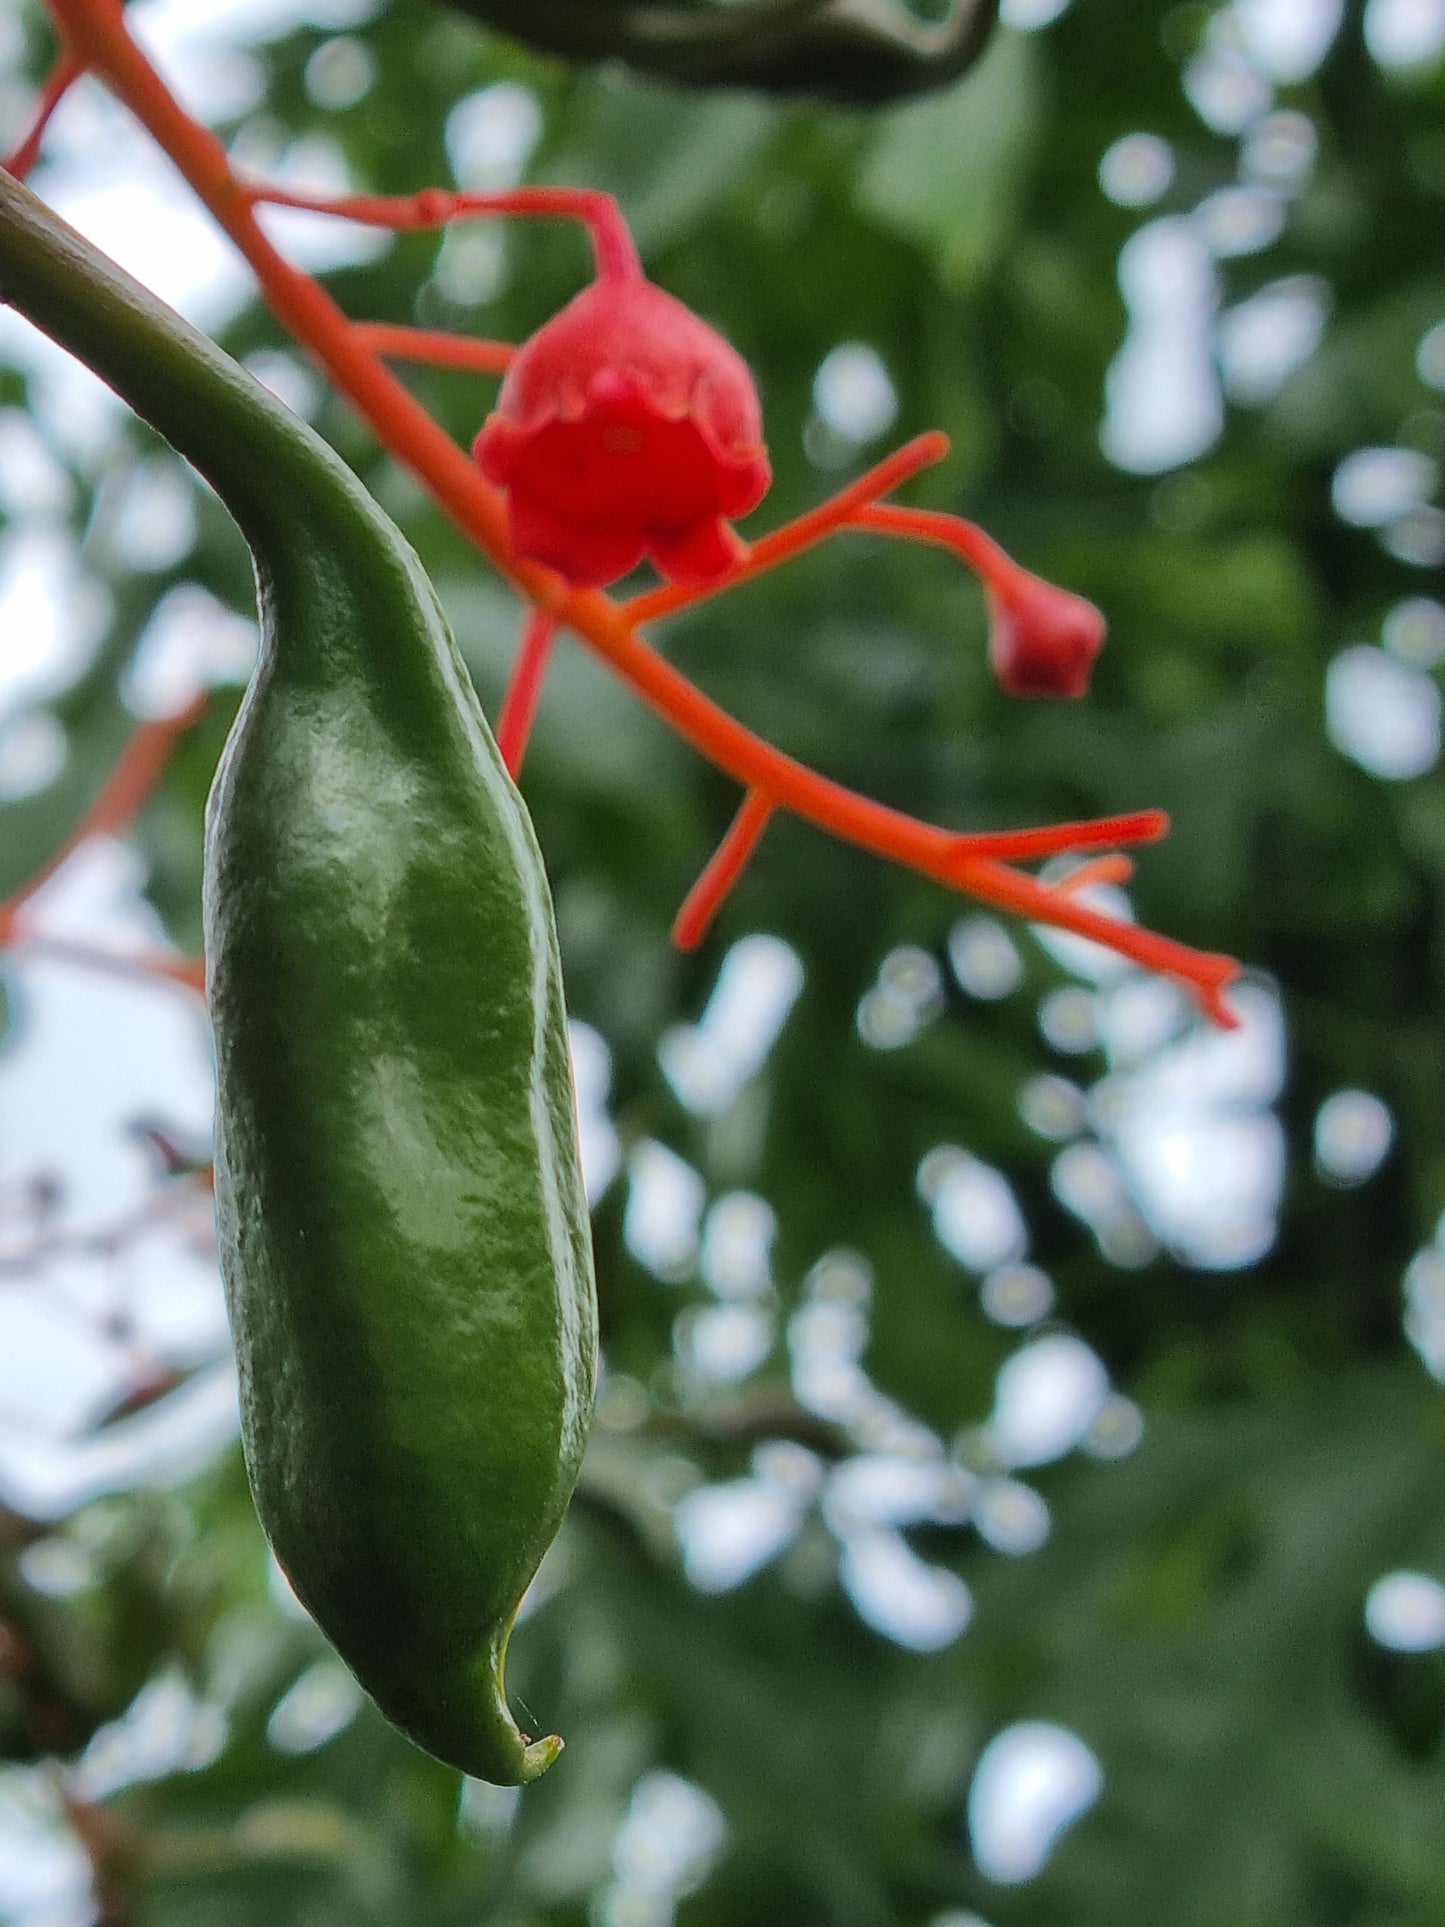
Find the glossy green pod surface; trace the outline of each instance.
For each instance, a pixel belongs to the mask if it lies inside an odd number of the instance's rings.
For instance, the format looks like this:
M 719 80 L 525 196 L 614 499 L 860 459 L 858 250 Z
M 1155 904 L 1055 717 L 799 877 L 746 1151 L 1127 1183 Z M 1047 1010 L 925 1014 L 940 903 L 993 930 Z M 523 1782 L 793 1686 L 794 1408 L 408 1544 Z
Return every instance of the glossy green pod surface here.
M 259 666 L 230 738 L 208 806 L 204 918 L 218 1077 L 217 1210 L 222 1263 L 240 1370 L 243 1439 L 259 1515 L 294 1589 L 385 1714 L 424 1748 L 468 1773 L 511 1784 L 543 1772 L 562 1742 L 521 1735 L 506 1705 L 502 1666 L 516 1607 L 565 1511 L 585 1446 L 595 1373 L 595 1303 L 557 952 L 544 870 L 526 811 L 504 770 L 431 588 L 410 548 L 340 461 L 233 365 L 6 182 L 0 192 L 0 272 L 16 305 L 87 360 L 206 475 L 241 524 L 256 561 L 262 639 Z
M 261 569 L 265 653 L 227 749 L 208 807 L 204 927 L 218 1075 L 217 1204 L 224 1275 L 241 1373 L 243 1432 L 257 1508 L 291 1584 L 386 1713 L 430 1751 L 483 1778 L 526 1779 L 550 1761 L 556 1741 L 523 1749 L 502 1697 L 502 1661 L 515 1606 L 560 1521 L 581 1459 L 592 1392 L 593 1318 L 571 1084 L 548 893 L 530 825 L 488 735 L 426 584 L 408 557 L 337 528 Z
M 847 106 L 879 105 L 949 86 L 980 57 L 998 15 L 998 0 L 952 0 L 945 11 L 934 7 L 925 21 L 903 0 L 733 0 L 733 4 L 678 4 L 676 0 L 450 0 L 455 7 L 529 45 L 576 60 L 620 60 L 640 73 L 688 86 L 743 87 L 773 94 L 803 96 Z

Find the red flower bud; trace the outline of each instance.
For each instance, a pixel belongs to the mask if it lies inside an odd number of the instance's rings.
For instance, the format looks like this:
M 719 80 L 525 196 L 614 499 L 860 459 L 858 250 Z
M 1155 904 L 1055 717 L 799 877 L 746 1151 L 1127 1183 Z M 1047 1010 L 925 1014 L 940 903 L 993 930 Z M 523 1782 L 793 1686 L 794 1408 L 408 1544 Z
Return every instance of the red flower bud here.
M 576 587 L 598 587 L 618 580 L 647 556 L 665 578 L 702 585 L 722 578 L 746 551 L 728 522 L 758 504 L 771 480 L 757 395 L 747 366 L 728 343 L 674 298 L 635 274 L 605 276 L 586 289 L 520 348 L 472 451 L 484 474 L 508 493 L 511 536 L 517 555 L 555 568 Z
M 1012 696 L 1079 698 L 1086 693 L 1092 669 L 1105 640 L 1106 622 L 1100 611 L 1084 598 L 1050 584 L 1011 563 L 988 580 L 987 591 L 991 617 L 989 657 L 1002 688 Z

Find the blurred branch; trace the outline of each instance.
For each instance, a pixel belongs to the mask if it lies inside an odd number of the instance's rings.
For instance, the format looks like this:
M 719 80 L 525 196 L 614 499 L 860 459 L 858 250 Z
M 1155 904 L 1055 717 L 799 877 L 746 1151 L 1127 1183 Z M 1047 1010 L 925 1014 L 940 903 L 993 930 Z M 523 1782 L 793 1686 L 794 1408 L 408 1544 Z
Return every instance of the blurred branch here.
M 804 1407 L 782 1387 L 761 1386 L 677 1413 L 657 1413 L 646 1425 L 647 1435 L 663 1439 L 714 1445 L 754 1445 L 775 1439 L 801 1444 L 824 1459 L 835 1461 L 849 1456 L 858 1448 L 847 1430 Z
M 32 955 L 131 980 L 167 982 L 203 996 L 205 992 L 205 962 L 161 951 L 131 953 L 115 952 L 74 939 L 49 936 L 21 925 L 12 927 L 6 947 L 13 952 L 26 951 Z
M 135 113 L 247 259 L 275 316 L 310 352 L 394 456 L 422 480 L 437 503 L 534 609 L 572 630 L 690 745 L 772 810 L 785 810 L 845 840 L 1007 912 L 1091 938 L 1187 986 L 1217 1024 L 1234 1026 L 1222 992 L 1240 973 L 1232 959 L 1191 949 L 1075 900 L 1004 861 L 1018 839 L 947 831 L 864 797 L 785 755 L 703 694 L 638 634 L 639 607 L 627 611 L 598 591 L 571 588 L 552 570 L 520 558 L 512 545 L 507 504 L 454 440 L 393 375 L 322 286 L 290 263 L 269 239 L 257 215 L 267 200 L 299 205 L 301 198 L 240 180 L 222 143 L 187 112 L 130 33 L 114 0 L 47 0 L 70 56 L 84 63 Z M 54 321 L 54 304 L 41 298 L 61 248 L 71 274 L 107 288 L 110 298 L 134 308 L 141 293 L 56 223 L 42 230 L 43 210 L 14 185 L 2 198 L 13 301 L 17 301 L 16 258 L 30 259 L 24 308 Z M 353 195 L 328 206 L 338 217 L 409 229 L 444 225 L 456 215 L 495 204 L 515 210 L 519 196 L 460 196 L 439 191 L 401 199 Z M 1152 811 L 1082 828 L 1088 843 L 1155 840 L 1167 827 L 1162 812 Z M 1077 845 L 1076 825 L 1025 833 L 1022 848 L 1037 856 Z M 920 437 L 912 471 L 942 454 L 945 439 Z M 804 538 L 795 530 L 774 538 L 795 554 Z
M 209 1194 L 211 1179 L 210 1166 L 187 1170 L 156 1188 L 138 1209 L 101 1228 L 84 1231 L 60 1228 L 37 1236 L 27 1244 L 10 1250 L 0 1250 L 0 1279 L 26 1277 L 58 1259 L 109 1258 L 192 1209 L 201 1193 Z
M 56 1791 L 69 1826 L 89 1859 L 96 1909 L 94 1927 L 129 1927 L 134 1917 L 131 1896 L 140 1844 L 137 1836 L 106 1808 L 74 1796 L 63 1773 L 57 1769 L 52 1773 Z
M 332 1871 L 365 1855 L 369 1841 L 362 1823 L 337 1805 L 321 1800 L 277 1800 L 257 1802 L 230 1827 L 153 1829 L 146 1834 L 144 1844 L 144 1873 L 166 1880 L 248 1870 L 264 1865 L 299 1864 Z
M 71 833 L 38 870 L 0 906 L 0 948 L 13 938 L 20 908 L 55 874 L 70 854 L 85 841 L 96 836 L 119 836 L 134 822 L 157 787 L 181 738 L 200 720 L 210 699 L 206 691 L 173 716 L 138 724 L 117 763 Z

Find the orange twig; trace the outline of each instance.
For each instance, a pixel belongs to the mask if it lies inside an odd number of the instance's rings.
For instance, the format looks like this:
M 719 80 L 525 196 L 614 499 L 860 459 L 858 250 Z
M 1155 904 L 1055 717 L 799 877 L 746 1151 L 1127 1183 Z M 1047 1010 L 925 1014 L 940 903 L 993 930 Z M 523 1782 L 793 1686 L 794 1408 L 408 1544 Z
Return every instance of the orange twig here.
M 685 951 L 696 949 L 760 841 L 774 810 L 773 802 L 763 794 L 753 790 L 745 798 L 726 835 L 682 904 L 673 926 L 672 937 L 677 947 Z
M 1131 859 L 1121 854 L 1115 854 L 1094 859 L 1080 865 L 1053 886 L 1060 894 L 1076 894 L 1085 889 L 1099 885 L 1127 883 L 1134 875 L 1135 866 Z
M 862 504 L 849 519 L 854 527 L 885 535 L 926 542 L 949 549 L 985 579 L 1021 570 L 1004 549 L 972 521 L 943 512 L 902 508 L 874 503 Z
M 462 337 L 403 325 L 372 322 L 354 322 L 353 327 L 356 338 L 379 356 L 480 373 L 505 373 L 517 351 L 512 344 Z
M 166 981 L 201 995 L 205 994 L 205 961 L 159 951 L 131 953 L 114 952 L 76 940 L 51 936 L 23 927 L 11 935 L 7 947 L 13 952 L 21 952 L 123 978 Z
M 517 779 L 534 720 L 557 628 L 555 621 L 547 615 L 534 612 L 528 620 L 521 649 L 500 712 L 496 735 L 497 745 L 509 774 Z
M 935 429 L 914 438 L 827 501 L 750 545 L 746 558 L 720 583 L 706 586 L 670 584 L 640 595 L 621 605 L 632 622 L 639 626 L 696 604 L 767 571 L 828 538 L 857 517 L 862 510 L 915 475 L 946 458 L 950 446 L 947 436 Z
M 45 132 L 56 110 L 84 70 L 80 62 L 67 55 L 59 59 L 44 82 L 30 128 L 9 155 L 0 160 L 0 167 L 17 179 L 24 180 L 36 164 Z
M 38 870 L 0 906 L 0 947 L 11 938 L 19 910 L 55 873 L 78 846 L 92 837 L 120 835 L 137 817 L 157 786 L 181 737 L 198 722 L 210 699 L 207 691 L 174 716 L 137 725 L 112 772 L 69 836 Z
M 587 228 L 599 275 L 603 278 L 631 277 L 642 274 L 635 244 L 613 197 L 595 190 L 520 189 L 491 193 L 428 189 L 407 197 L 359 195 L 324 197 L 294 193 L 269 184 L 252 182 L 246 188 L 250 202 L 315 212 L 393 231 L 424 231 L 444 226 L 459 218 L 511 216 L 576 219 Z
M 469 213 L 572 214 L 588 223 L 602 275 L 637 272 L 636 256 L 614 204 L 601 194 L 522 190 L 500 196 L 424 194 L 399 202 L 363 195 L 328 204 L 239 181 L 219 140 L 187 114 L 127 31 L 118 0 L 48 0 L 73 60 L 95 71 L 134 112 L 248 260 L 275 315 L 308 349 L 389 450 L 422 480 L 435 500 L 539 613 L 575 631 L 681 735 L 749 791 L 759 791 L 840 837 L 1018 914 L 1073 930 L 1186 983 L 1217 1022 L 1232 1023 L 1221 991 L 1239 972 L 1232 960 L 1203 954 L 1095 912 L 979 851 L 981 846 L 870 801 L 783 756 L 714 704 L 647 646 L 635 626 L 693 602 L 697 593 L 668 587 L 621 608 L 599 592 L 570 590 L 554 572 L 519 559 L 510 545 L 506 504 L 461 450 L 380 361 L 375 349 L 316 282 L 286 261 L 266 235 L 255 212 L 260 203 L 326 208 L 347 218 L 391 226 L 430 227 Z M 757 544 L 726 587 L 772 565 L 850 519 L 866 527 L 878 489 L 860 502 L 854 490 Z M 940 457 L 947 444 L 939 436 L 899 453 L 909 473 Z M 1039 850 L 1062 847 L 1053 831 L 1028 832 Z M 1115 823 L 1098 840 L 1121 840 Z M 1156 835 L 1163 818 L 1149 814 Z M 955 525 L 947 545 L 959 547 Z

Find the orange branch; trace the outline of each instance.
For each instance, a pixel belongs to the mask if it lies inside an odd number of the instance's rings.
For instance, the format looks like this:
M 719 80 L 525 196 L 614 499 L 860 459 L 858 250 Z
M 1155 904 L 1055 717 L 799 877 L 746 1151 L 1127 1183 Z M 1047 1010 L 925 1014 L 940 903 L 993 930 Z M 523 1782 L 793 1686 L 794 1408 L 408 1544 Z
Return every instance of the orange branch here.
M 1053 886 L 1061 894 L 1075 894 L 1084 889 L 1106 884 L 1124 884 L 1130 881 L 1135 871 L 1135 864 L 1125 855 L 1109 855 L 1081 864 Z
M 356 322 L 352 324 L 356 339 L 379 356 L 442 367 L 489 374 L 505 373 L 517 351 L 512 344 L 462 337 L 403 325 L 372 322 Z
M 787 758 L 750 732 L 661 659 L 636 632 L 636 625 L 697 601 L 698 592 L 667 587 L 621 608 L 599 592 L 569 590 L 561 576 L 517 558 L 510 545 L 506 504 L 464 453 L 381 362 L 373 346 L 315 281 L 291 265 L 269 240 L 255 215 L 257 202 L 328 207 L 353 219 L 425 227 L 468 212 L 574 214 L 588 223 L 602 274 L 636 271 L 636 257 L 613 203 L 598 194 L 524 190 L 503 196 L 420 195 L 400 203 L 362 195 L 326 205 L 238 181 L 218 139 L 188 115 L 127 31 L 118 0 L 47 0 L 73 59 L 97 73 L 138 117 L 248 261 L 274 314 L 307 348 L 392 454 L 416 474 L 442 508 L 538 612 L 573 630 L 684 738 L 750 792 L 757 791 L 842 838 L 1007 910 L 1093 938 L 1190 986 L 1216 1021 L 1232 1022 L 1220 993 L 1239 967 L 1094 912 L 982 852 L 1018 845 L 951 834 L 869 800 Z M 746 579 L 868 511 L 868 503 L 947 449 L 943 437 L 923 437 L 892 460 L 903 468 L 881 488 L 877 470 L 833 501 L 757 544 L 726 585 Z M 1149 824 L 1144 837 L 1160 834 L 1164 818 L 1153 812 L 1099 826 L 1098 841 L 1123 841 L 1127 825 Z M 1027 832 L 1030 854 L 1066 847 L 1055 831 Z
M 128 979 L 169 982 L 204 997 L 205 991 L 205 961 L 160 951 L 130 953 L 110 951 L 78 940 L 50 936 L 24 927 L 12 933 L 7 946 L 12 953 L 22 953 Z
M 745 559 L 723 581 L 709 586 L 670 584 L 637 596 L 621 606 L 633 623 L 639 626 L 696 604 L 752 578 L 817 545 L 854 520 L 862 510 L 926 468 L 938 464 L 948 455 L 950 445 L 947 436 L 936 430 L 919 435 L 821 505 L 750 545 Z
M 383 227 L 392 231 L 424 231 L 444 226 L 457 219 L 484 216 L 577 219 L 587 228 L 600 278 L 640 277 L 641 267 L 632 236 L 613 197 L 599 191 L 525 188 L 491 193 L 428 189 L 407 197 L 359 195 L 328 197 L 299 194 L 265 183 L 250 183 L 246 192 L 253 204 L 265 204 L 330 215 L 363 225 Z
M 516 781 L 533 725 L 556 633 L 556 623 L 546 615 L 534 612 L 527 623 L 522 646 L 500 712 L 496 734 L 497 745 L 509 774 Z
M 861 505 L 849 519 L 859 529 L 945 547 L 986 580 L 1022 571 L 1004 549 L 973 522 L 944 512 L 910 509 L 872 503 Z
M 62 56 L 52 69 L 43 86 L 30 128 L 9 155 L 0 160 L 0 167 L 17 179 L 24 180 L 36 164 L 45 132 L 57 108 L 84 71 L 82 64 L 70 56 Z
M 38 870 L 0 906 L 0 948 L 11 938 L 20 908 L 49 880 L 79 845 L 95 836 L 118 836 L 132 824 L 157 787 L 181 737 L 199 721 L 210 699 L 207 691 L 174 716 L 137 725 L 112 772 L 69 836 Z
M 748 793 L 721 844 L 682 904 L 673 926 L 672 939 L 678 948 L 689 952 L 700 945 L 712 921 L 755 850 L 773 814 L 772 800 L 757 792 Z

